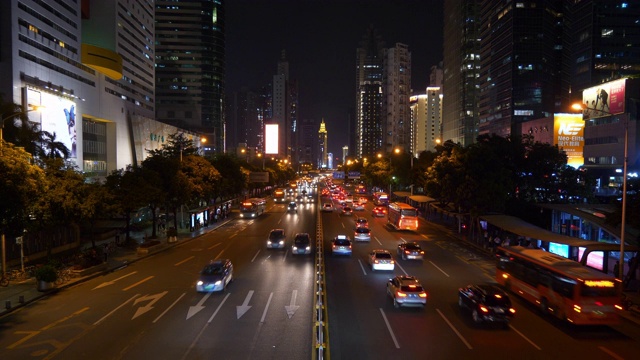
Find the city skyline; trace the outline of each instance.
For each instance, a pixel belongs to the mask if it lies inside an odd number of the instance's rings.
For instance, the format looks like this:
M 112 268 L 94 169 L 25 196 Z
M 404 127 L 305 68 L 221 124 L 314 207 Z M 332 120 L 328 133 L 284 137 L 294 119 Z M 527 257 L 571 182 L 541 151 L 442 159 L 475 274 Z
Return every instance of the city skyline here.
M 300 118 L 314 119 L 318 123 L 324 117 L 329 134 L 329 151 L 335 154 L 340 153 L 343 146 L 349 143 L 347 125 L 349 112 L 355 113 L 356 51 L 363 36 L 370 24 L 374 26 L 388 47 L 400 43 L 408 45 L 412 55 L 412 87 L 415 92 L 424 92 L 428 85 L 430 68 L 442 61 L 443 1 L 370 1 L 366 3 L 359 1 L 302 1 L 280 0 L 267 2 L 256 0 L 239 0 L 227 3 L 226 40 L 227 52 L 226 93 L 231 94 L 242 87 L 257 88 L 270 82 L 277 69 L 277 63 L 282 49 L 286 51 L 291 71 L 291 77 L 297 80 L 299 88 Z

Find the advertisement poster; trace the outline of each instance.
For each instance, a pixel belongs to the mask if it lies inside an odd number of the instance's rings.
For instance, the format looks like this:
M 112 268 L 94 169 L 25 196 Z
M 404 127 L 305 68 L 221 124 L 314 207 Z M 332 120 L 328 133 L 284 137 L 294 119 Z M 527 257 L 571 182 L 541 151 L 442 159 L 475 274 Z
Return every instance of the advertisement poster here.
M 625 99 L 625 91 L 626 79 L 621 79 L 610 82 L 604 83 L 594 87 L 588 88 L 583 91 L 583 112 L 585 120 L 617 114 L 624 113 Z
M 584 165 L 584 155 L 583 151 L 585 142 L 584 137 L 584 130 L 585 124 L 582 114 L 554 114 L 554 145 L 556 145 L 567 154 L 568 165 L 577 168 Z
M 274 155 L 278 154 L 279 143 L 278 145 L 279 138 L 278 140 L 279 129 L 277 124 L 265 124 L 265 154 Z
M 77 158 L 76 105 L 74 101 L 47 92 L 28 89 L 28 103 L 31 105 L 36 105 L 44 107 L 40 110 L 41 130 L 49 133 L 53 136 L 52 140 L 60 142 L 66 146 L 70 153 L 70 158 Z

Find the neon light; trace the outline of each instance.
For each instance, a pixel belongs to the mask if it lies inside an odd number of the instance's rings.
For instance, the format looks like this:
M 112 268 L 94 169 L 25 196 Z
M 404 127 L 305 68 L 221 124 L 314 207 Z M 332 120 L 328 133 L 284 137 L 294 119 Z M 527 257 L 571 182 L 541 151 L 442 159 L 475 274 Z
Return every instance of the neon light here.
M 584 285 L 591 287 L 605 287 L 610 288 L 615 286 L 613 281 L 603 280 L 586 280 Z

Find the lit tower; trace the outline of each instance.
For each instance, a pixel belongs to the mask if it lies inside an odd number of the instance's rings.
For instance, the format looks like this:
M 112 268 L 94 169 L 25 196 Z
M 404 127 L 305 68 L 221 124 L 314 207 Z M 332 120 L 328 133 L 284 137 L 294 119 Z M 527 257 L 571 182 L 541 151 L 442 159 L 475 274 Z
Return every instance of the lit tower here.
M 324 120 L 323 118 L 322 120 L 318 134 L 319 134 L 319 140 L 320 152 L 321 158 L 319 162 L 318 167 L 320 169 L 324 168 L 325 169 L 329 167 L 328 158 L 328 136 Z

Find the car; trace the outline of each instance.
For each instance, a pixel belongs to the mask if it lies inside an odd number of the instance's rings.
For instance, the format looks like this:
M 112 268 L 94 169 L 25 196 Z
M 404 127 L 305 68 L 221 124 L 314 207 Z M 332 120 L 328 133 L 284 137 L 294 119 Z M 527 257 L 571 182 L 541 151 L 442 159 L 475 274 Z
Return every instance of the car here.
M 387 212 L 387 208 L 383 206 L 376 206 L 372 211 L 372 216 L 377 217 L 384 217 Z
M 424 251 L 417 242 L 407 242 L 400 244 L 397 248 L 397 252 L 398 256 L 405 260 L 411 259 L 412 260 L 424 260 Z
M 306 201 L 309 202 L 315 202 L 315 196 L 312 194 L 307 194 L 306 197 Z
M 293 201 L 289 203 L 287 209 L 288 212 L 297 212 L 297 206 L 296 202 L 293 202 Z
M 322 207 L 322 211 L 325 212 L 332 212 L 334 210 L 332 204 L 330 203 L 324 203 Z
M 487 284 L 488 285 L 469 285 L 459 289 L 458 300 L 458 304 L 460 308 L 469 310 L 473 321 L 477 324 L 484 323 L 501 323 L 506 328 L 515 314 L 515 310 L 512 306 L 509 296 L 503 290 L 496 286 Z
M 292 254 L 311 254 L 311 246 L 310 237 L 308 233 L 297 233 L 294 238 L 294 242 L 292 246 Z
M 367 227 L 356 227 L 354 235 L 354 240 L 357 241 L 370 241 L 371 239 L 371 233 L 369 228 Z
M 267 241 L 267 248 L 283 248 L 285 247 L 286 239 L 286 234 L 284 229 L 272 229 L 269 234 Z
M 413 276 L 409 276 L 401 275 L 402 276 L 397 276 L 391 279 L 387 282 L 387 293 L 393 300 L 394 307 L 398 308 L 402 306 L 413 306 L 422 307 L 426 306 L 427 300 L 427 294 L 417 278 Z
M 345 255 L 352 256 L 352 243 L 348 236 L 344 235 L 339 235 L 333 239 L 332 244 L 332 255 Z
M 371 267 L 372 271 L 380 270 L 384 270 L 393 271 L 395 267 L 395 262 L 390 252 L 386 250 L 381 249 L 377 249 L 370 252 L 369 257 L 369 263 Z
M 225 259 L 221 260 L 211 260 L 202 270 L 196 285 L 196 292 L 205 292 L 224 291 L 226 287 L 233 279 L 233 265 L 229 259 Z
M 353 203 L 352 206 L 353 210 L 356 211 L 364 211 L 365 209 L 364 205 L 360 203 Z
M 366 197 L 360 196 L 362 197 L 358 197 L 356 201 L 356 199 L 354 199 L 354 202 L 357 202 L 361 204 L 366 204 L 368 201 Z
M 341 212 L 341 214 L 347 216 L 351 216 L 353 214 L 353 210 L 348 206 L 344 206 Z
M 347 195 L 345 198 L 345 202 L 349 204 L 351 204 L 355 201 L 354 200 L 352 195 Z
M 306 200 L 306 197 L 305 197 L 301 195 L 297 195 L 296 197 L 296 201 L 298 202 L 302 202 Z
M 369 226 L 368 220 L 365 218 L 359 217 L 359 218 L 355 220 L 356 227 L 359 228 L 361 227 L 368 228 Z

